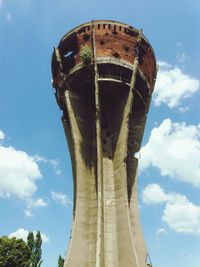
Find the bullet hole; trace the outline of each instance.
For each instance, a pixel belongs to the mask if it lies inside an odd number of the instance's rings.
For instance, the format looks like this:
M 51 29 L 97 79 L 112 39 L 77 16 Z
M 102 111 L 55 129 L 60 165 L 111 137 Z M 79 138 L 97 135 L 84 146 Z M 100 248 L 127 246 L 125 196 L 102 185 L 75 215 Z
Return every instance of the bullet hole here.
M 83 39 L 85 41 L 89 41 L 90 37 L 90 35 L 86 34 L 84 34 Z
M 119 52 L 118 54 L 115 50 L 115 52 L 113 52 L 113 56 L 116 58 L 120 58 Z
M 123 46 L 125 47 L 123 47 L 125 51 L 125 52 L 129 52 L 130 50 L 129 46 L 125 45 Z

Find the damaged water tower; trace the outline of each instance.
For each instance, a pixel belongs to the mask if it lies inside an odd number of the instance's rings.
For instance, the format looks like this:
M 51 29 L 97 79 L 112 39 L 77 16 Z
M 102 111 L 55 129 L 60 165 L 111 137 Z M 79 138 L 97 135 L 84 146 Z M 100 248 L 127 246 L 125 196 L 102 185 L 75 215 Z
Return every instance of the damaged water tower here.
M 52 61 L 53 86 L 58 104 L 63 113 L 62 120 L 71 156 L 74 184 L 73 228 L 64 267 L 144 267 L 151 266 L 140 225 L 137 195 L 137 177 L 138 159 L 134 156 L 140 149 L 143 134 L 151 97 L 155 82 L 156 72 L 156 63 L 154 53 L 152 48 L 142 32 L 126 24 L 118 22 L 104 20 L 106 21 L 94 21 L 80 25 L 66 34 L 61 40 L 58 46 L 54 51 Z

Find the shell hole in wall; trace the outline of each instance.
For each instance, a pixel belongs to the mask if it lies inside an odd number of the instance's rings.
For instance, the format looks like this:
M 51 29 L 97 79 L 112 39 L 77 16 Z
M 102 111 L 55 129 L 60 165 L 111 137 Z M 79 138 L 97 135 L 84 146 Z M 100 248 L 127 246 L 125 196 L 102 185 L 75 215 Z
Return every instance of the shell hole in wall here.
M 137 37 L 138 35 L 138 33 L 133 30 L 128 28 L 124 28 L 124 33 L 125 33 L 130 36 L 133 37 Z
M 126 52 L 129 52 L 130 50 L 130 49 L 128 45 L 124 45 L 123 47 Z
M 116 58 L 120 58 L 119 52 L 118 54 L 115 50 L 113 53 L 113 56 Z
M 83 39 L 85 41 L 89 41 L 90 37 L 90 35 L 86 34 L 84 34 Z

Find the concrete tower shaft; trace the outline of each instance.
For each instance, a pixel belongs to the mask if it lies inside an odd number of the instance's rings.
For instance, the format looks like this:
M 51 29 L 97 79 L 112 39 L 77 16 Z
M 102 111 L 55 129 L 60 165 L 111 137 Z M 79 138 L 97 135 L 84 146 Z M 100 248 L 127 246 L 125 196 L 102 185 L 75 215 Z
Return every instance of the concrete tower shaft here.
M 62 120 L 68 142 L 72 163 L 74 182 L 74 210 L 72 234 L 64 267 L 145 267 L 149 265 L 147 251 L 140 226 L 137 198 L 137 170 L 138 160 L 133 155 L 139 151 L 156 75 L 156 62 L 152 48 L 141 32 L 128 25 L 113 21 L 93 21 L 79 26 L 71 31 L 62 38 L 58 47 L 54 51 L 52 59 L 53 86 L 56 90 L 56 96 L 57 102 L 63 112 Z

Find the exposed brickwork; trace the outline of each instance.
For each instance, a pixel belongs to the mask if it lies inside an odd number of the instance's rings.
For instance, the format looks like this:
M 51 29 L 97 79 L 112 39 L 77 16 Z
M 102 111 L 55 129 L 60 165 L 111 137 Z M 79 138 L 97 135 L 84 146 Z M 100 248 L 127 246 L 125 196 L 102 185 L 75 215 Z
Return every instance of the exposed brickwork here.
M 96 46 L 97 58 L 112 58 L 122 60 L 132 64 L 138 50 L 140 54 L 141 60 L 139 60 L 139 67 L 147 79 L 150 84 L 150 88 L 154 83 L 156 72 L 156 67 L 154 54 L 152 49 L 148 42 L 142 36 L 140 44 L 137 44 L 137 41 L 139 32 L 126 26 L 112 23 L 95 23 L 94 26 L 95 30 Z M 75 30 L 66 38 L 70 39 L 74 32 L 76 36 L 77 44 L 76 42 L 75 64 L 81 63 L 80 51 L 83 46 L 87 45 L 92 47 L 92 28 L 93 26 L 92 23 Z M 136 46 L 140 46 L 138 49 Z

